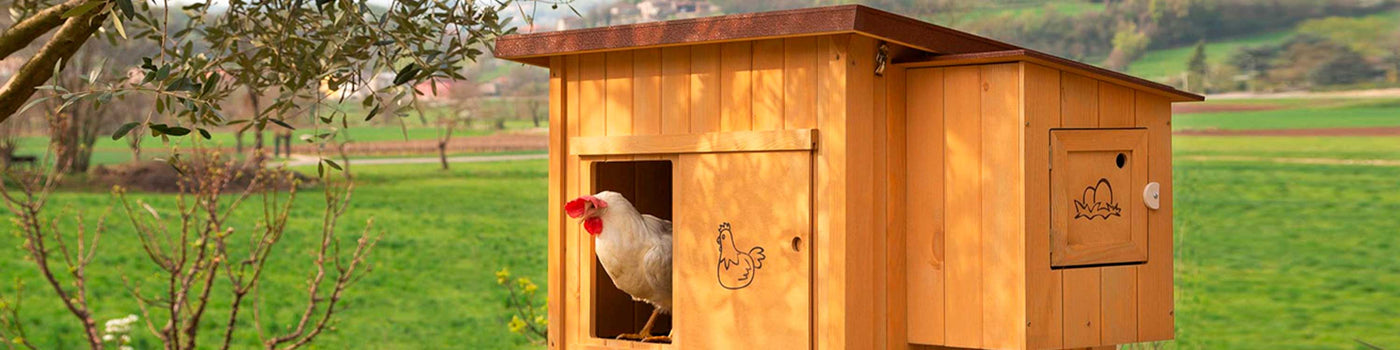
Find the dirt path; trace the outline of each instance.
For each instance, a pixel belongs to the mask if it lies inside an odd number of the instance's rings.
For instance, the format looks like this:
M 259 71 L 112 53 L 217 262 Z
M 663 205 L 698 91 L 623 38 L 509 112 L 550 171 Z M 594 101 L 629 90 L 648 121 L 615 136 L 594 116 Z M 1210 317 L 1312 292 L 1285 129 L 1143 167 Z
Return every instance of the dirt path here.
M 448 163 L 467 163 L 546 159 L 548 158 L 548 154 L 522 154 L 518 155 L 494 155 L 472 156 L 460 156 L 448 157 Z M 401 158 L 361 159 L 351 159 L 350 164 L 355 165 L 380 165 L 403 164 L 436 164 L 441 160 L 437 157 L 407 157 Z M 319 158 L 300 154 L 293 154 L 291 158 L 282 164 L 289 166 L 305 166 L 314 165 L 319 162 Z
M 1182 130 L 1174 131 L 1173 135 L 1196 136 L 1280 136 L 1287 137 L 1310 136 L 1400 136 L 1400 127 L 1363 127 L 1359 128 L 1322 128 L 1300 129 L 1260 129 L 1226 130 L 1217 129 L 1209 130 Z
M 1207 97 L 1207 100 L 1224 100 L 1257 99 L 1298 98 L 1373 98 L 1400 97 L 1400 88 L 1393 88 L 1389 89 L 1356 90 L 1344 91 L 1322 92 L 1310 92 L 1306 91 L 1294 92 L 1266 93 L 1258 93 L 1240 92 L 1217 94 L 1212 94 Z
M 1247 161 L 1281 163 L 1294 164 L 1327 165 L 1377 166 L 1388 167 L 1400 167 L 1400 160 L 1355 159 L 1319 158 L 1290 158 L 1268 157 L 1238 156 L 1183 156 L 1178 159 L 1197 161 Z

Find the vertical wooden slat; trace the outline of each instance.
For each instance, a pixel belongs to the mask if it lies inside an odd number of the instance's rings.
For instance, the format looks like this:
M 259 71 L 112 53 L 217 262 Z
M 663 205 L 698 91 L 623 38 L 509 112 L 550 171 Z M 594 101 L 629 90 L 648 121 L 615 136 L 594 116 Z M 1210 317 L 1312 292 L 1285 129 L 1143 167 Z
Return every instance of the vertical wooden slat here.
M 548 229 L 549 233 L 547 263 L 547 304 L 549 316 L 552 321 L 547 327 L 546 345 L 553 350 L 561 349 L 561 327 L 565 322 L 564 301 L 566 286 L 565 274 L 563 268 L 565 260 L 566 221 L 561 210 L 566 196 L 563 178 L 569 175 L 565 171 L 568 160 L 565 141 L 565 108 L 564 104 L 568 97 L 565 93 L 565 79 L 567 74 L 564 56 L 550 57 L 549 96 L 549 139 L 550 151 L 548 185 Z
M 1122 344 L 1135 342 L 1137 338 L 1137 280 L 1138 266 L 1114 266 L 1103 267 L 1102 276 L 1102 344 Z
M 661 90 L 662 76 L 662 58 L 660 49 L 642 49 L 635 51 L 633 59 L 633 121 L 633 134 L 640 135 L 660 134 L 662 130 Z
M 633 51 L 615 51 L 606 54 L 606 109 L 605 113 L 606 125 L 605 135 L 610 136 L 629 135 L 633 134 L 633 115 L 632 111 L 633 87 Z
M 980 264 L 982 271 L 982 346 L 992 348 L 1015 348 L 1025 345 L 1025 281 L 1024 208 L 1023 203 L 1025 191 L 1022 136 L 1024 123 L 1021 112 L 1020 67 L 1017 63 L 982 66 L 981 79 L 981 152 L 982 162 L 981 185 L 981 217 L 982 234 Z
M 605 73 L 605 54 L 584 54 L 579 56 L 580 82 L 580 136 L 603 136 L 606 132 L 605 108 L 607 88 Z
M 1126 128 L 1135 126 L 1134 109 L 1134 93 L 1132 89 L 1111 83 L 1099 81 L 1098 86 L 1098 126 L 1102 128 Z
M 720 86 L 721 92 L 720 131 L 740 131 L 751 130 L 753 121 L 752 114 L 753 105 L 752 66 L 753 61 L 752 42 L 746 41 L 721 44 L 720 55 Z
M 1098 268 L 1077 268 L 1063 270 L 1062 278 L 1064 343 L 1065 347 L 1083 347 L 1100 345 L 1102 331 L 1102 270 Z M 1061 90 L 1062 126 L 1066 128 L 1095 128 L 1099 126 L 1098 83 L 1095 79 L 1066 72 L 1062 72 Z
M 815 328 L 817 350 L 846 349 L 846 292 L 847 275 L 844 270 L 846 213 L 844 205 L 846 201 L 846 119 L 847 47 L 850 37 L 846 35 L 820 36 L 817 41 L 820 62 L 817 74 L 817 111 L 815 120 L 820 130 L 821 146 L 817 149 L 814 179 L 815 203 L 815 274 L 814 303 L 816 312 Z
M 1062 72 L 1062 80 L 1061 84 L 1062 126 L 1066 128 L 1089 128 L 1098 127 L 1098 107 L 1097 96 L 1098 85 L 1095 79 L 1066 72 Z
M 1034 64 L 1025 63 L 1023 67 L 1026 123 L 1026 196 L 1026 231 L 1027 349 L 1057 349 L 1063 346 L 1061 270 L 1051 270 L 1049 252 L 1049 197 L 1047 191 L 1049 187 L 1049 129 L 1060 127 L 1060 71 Z
M 1064 346 L 1069 348 L 1095 346 L 1100 345 L 1101 335 L 1101 320 L 1100 299 L 1102 274 L 1100 268 L 1073 268 L 1063 270 L 1064 316 Z
M 912 69 L 906 73 L 907 97 L 906 122 L 907 176 L 914 181 L 907 181 L 906 212 L 906 259 L 908 340 L 913 343 L 934 345 L 945 343 L 944 302 L 945 298 L 944 269 L 944 174 L 944 69 L 940 68 Z
M 718 43 L 709 45 L 699 45 L 691 47 L 690 98 L 690 133 L 697 133 L 715 132 L 720 130 L 720 104 L 721 92 L 719 76 L 720 67 L 719 48 Z
M 906 146 L 907 91 L 906 70 L 901 67 L 892 67 L 885 72 L 886 86 L 886 140 L 887 180 L 885 192 L 889 195 L 884 205 L 887 209 L 886 218 L 887 234 L 885 248 L 889 253 L 885 268 L 888 280 L 887 321 L 885 336 L 888 350 L 903 350 L 907 348 L 909 307 L 908 302 L 909 287 L 908 270 L 906 210 L 907 171 Z
M 757 40 L 753 44 L 753 130 L 778 130 L 784 128 L 784 44 L 783 39 Z
M 883 303 L 880 289 L 871 287 L 881 285 L 875 261 L 883 256 L 875 251 L 876 242 L 883 242 L 885 231 L 877 224 L 884 220 L 876 220 L 881 214 L 874 193 L 882 184 L 875 176 L 875 169 L 880 168 L 877 137 L 875 97 L 880 91 L 874 72 L 877 41 L 869 36 L 853 35 L 849 37 L 848 55 L 852 58 L 848 68 L 846 92 L 847 96 L 847 190 L 846 210 L 847 214 L 845 267 L 848 274 L 846 287 L 847 329 L 846 348 L 851 349 L 874 349 L 880 345 L 876 338 L 878 305 Z
M 815 37 L 784 38 L 784 87 L 783 104 L 785 129 L 816 128 L 816 93 L 818 54 Z
M 978 348 L 982 346 L 983 313 L 981 263 L 983 233 L 981 219 L 982 201 L 980 189 L 982 185 L 981 142 L 982 129 L 981 116 L 981 86 L 980 67 L 950 67 L 945 73 L 945 166 L 944 170 L 946 230 L 945 311 L 946 344 L 950 346 Z
M 1102 267 L 1101 316 L 1101 344 L 1118 344 L 1134 342 L 1137 337 L 1137 304 L 1136 300 L 1137 266 Z M 1133 90 L 1111 83 L 1098 81 L 1098 127 L 1106 128 L 1133 127 L 1135 123 L 1134 101 Z
M 1151 341 L 1166 340 L 1174 338 L 1173 263 L 1173 189 L 1171 147 L 1171 104 L 1162 97 L 1137 91 L 1135 105 L 1138 126 L 1147 127 L 1149 140 L 1148 181 L 1160 183 L 1160 209 L 1148 211 L 1148 262 L 1138 268 L 1138 341 Z
M 672 47 L 662 49 L 662 72 L 660 98 L 661 116 L 661 128 L 663 134 L 688 134 L 690 130 L 690 47 Z
M 570 55 L 565 57 L 566 80 L 565 85 L 565 121 L 563 126 L 568 136 L 572 137 L 581 136 L 580 97 L 581 76 L 580 60 L 578 55 Z M 583 265 L 580 256 L 582 248 L 581 237 L 578 223 L 570 221 L 564 225 L 565 245 L 565 268 L 567 300 L 582 300 L 580 266 Z M 566 342 L 570 344 L 577 344 L 580 340 L 584 328 L 581 322 L 582 308 L 580 303 L 565 303 L 565 315 L 575 315 L 575 317 L 564 317 L 561 322 L 564 329 Z M 579 169 L 580 161 L 578 156 L 568 155 L 566 161 L 565 198 L 571 199 L 581 195 L 579 183 L 581 176 Z M 550 203 L 557 206 L 563 203 Z

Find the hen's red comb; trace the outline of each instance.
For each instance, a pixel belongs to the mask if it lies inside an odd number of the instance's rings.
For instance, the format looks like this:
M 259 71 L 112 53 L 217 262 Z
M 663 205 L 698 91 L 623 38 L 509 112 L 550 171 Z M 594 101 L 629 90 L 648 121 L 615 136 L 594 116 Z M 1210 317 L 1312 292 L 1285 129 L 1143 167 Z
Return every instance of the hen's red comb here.
M 591 203 L 598 208 L 607 208 L 607 203 L 593 196 L 589 195 L 587 196 L 582 196 L 565 204 L 565 208 L 566 214 L 572 218 L 578 218 L 584 214 L 585 208 L 585 203 Z

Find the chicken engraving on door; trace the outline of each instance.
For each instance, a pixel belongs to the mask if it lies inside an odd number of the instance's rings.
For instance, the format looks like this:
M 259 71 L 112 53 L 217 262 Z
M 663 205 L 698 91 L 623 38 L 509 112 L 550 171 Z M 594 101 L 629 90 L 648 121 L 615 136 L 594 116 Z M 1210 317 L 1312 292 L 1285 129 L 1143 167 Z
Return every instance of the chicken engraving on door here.
M 746 288 L 754 281 L 758 270 L 762 268 L 765 257 L 763 247 L 756 246 L 744 251 L 739 250 L 729 222 L 724 222 L 719 227 L 719 234 L 716 240 L 719 250 L 719 260 L 717 266 L 717 275 L 719 284 L 726 289 L 735 290 Z
M 1102 178 L 1094 185 L 1086 187 L 1080 200 L 1074 200 L 1076 214 L 1075 219 L 1085 218 L 1091 221 L 1097 218 L 1102 218 L 1106 220 L 1112 216 L 1121 216 L 1121 208 L 1113 197 L 1113 191 L 1110 183 L 1107 178 Z

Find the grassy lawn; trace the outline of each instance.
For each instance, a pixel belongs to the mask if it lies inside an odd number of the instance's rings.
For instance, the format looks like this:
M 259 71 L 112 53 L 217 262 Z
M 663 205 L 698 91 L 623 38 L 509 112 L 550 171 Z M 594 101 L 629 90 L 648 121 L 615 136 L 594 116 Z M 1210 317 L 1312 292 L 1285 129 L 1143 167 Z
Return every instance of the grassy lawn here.
M 506 328 L 502 306 L 503 294 L 495 284 L 494 272 L 503 267 L 544 284 L 546 174 L 544 161 L 461 164 L 449 172 L 437 171 L 434 164 L 356 167 L 360 182 L 351 211 L 343 222 L 342 232 L 352 234 L 363 228 L 370 217 L 385 235 L 373 257 L 374 271 L 350 290 L 334 330 L 324 334 L 316 347 L 328 349 L 374 348 L 379 349 L 504 349 L 525 347 Z M 320 215 L 319 191 L 309 190 L 298 197 L 290 230 L 273 265 L 281 272 L 264 280 L 264 319 L 277 319 L 267 327 L 282 330 L 302 306 L 303 280 Z M 92 297 L 99 322 L 139 312 L 121 284 L 120 276 L 149 276 L 151 268 L 123 215 L 114 213 L 98 259 L 92 268 Z M 32 265 L 21 259 L 15 235 L 0 235 L 0 247 L 10 251 L 0 255 L 1 294 L 11 295 L 13 277 L 23 278 L 27 284 L 24 318 L 30 322 L 31 338 L 45 348 L 78 348 L 78 330 L 56 300 L 52 300 Z M 85 213 L 91 221 L 113 202 L 106 193 L 59 193 L 52 199 L 51 215 L 59 216 L 62 209 Z M 134 194 L 157 208 L 173 208 L 172 195 Z M 244 223 L 238 229 L 251 231 L 256 207 L 246 206 L 236 222 Z M 149 334 L 137 333 L 137 349 L 157 348 Z M 226 301 L 215 299 L 224 304 L 213 306 L 212 317 L 226 317 Z M 201 335 L 211 341 L 216 330 L 212 323 Z
M 1384 99 L 1308 100 L 1303 99 L 1281 100 L 1278 105 L 1286 108 L 1273 110 L 1183 114 L 1174 117 L 1173 126 L 1175 130 L 1209 129 L 1276 129 L 1389 126 L 1400 126 L 1400 100 Z M 1219 101 L 1223 104 L 1240 103 L 1234 100 Z M 1266 103 L 1258 100 L 1251 103 Z
M 1174 348 L 1265 348 L 1298 349 L 1353 348 L 1352 338 L 1380 344 L 1400 344 L 1399 326 L 1400 291 L 1400 237 L 1393 233 L 1400 224 L 1400 198 L 1392 167 L 1286 165 L 1263 162 L 1177 160 L 1176 178 L 1178 309 L 1178 338 Z M 503 266 L 543 283 L 545 238 L 545 161 L 457 164 L 452 172 L 439 172 L 434 165 L 359 166 L 360 188 L 343 232 L 354 232 L 371 216 L 386 235 L 374 257 L 375 271 L 351 291 L 335 330 L 325 334 L 318 348 L 360 348 L 369 344 L 382 349 L 457 348 L 489 349 L 529 347 L 506 332 L 492 272 Z M 1395 139 L 1182 137 L 1175 140 L 1179 156 L 1224 154 L 1263 155 L 1279 147 L 1311 152 L 1308 156 L 1361 156 L 1367 152 L 1398 153 Z M 94 291 L 99 319 L 116 318 L 135 311 L 117 278 L 122 274 L 139 275 L 150 269 L 126 226 L 116 220 L 94 272 Z M 53 347 L 75 347 L 75 327 L 39 287 L 33 267 L 12 253 L 0 258 L 0 269 L 31 281 L 26 315 L 38 341 Z M 318 206 L 315 192 L 300 197 L 293 225 L 277 264 L 284 272 L 303 265 Z M 61 193 L 54 199 L 55 210 L 66 207 L 93 215 L 112 202 L 104 193 Z M 267 279 L 267 295 L 296 297 L 299 272 Z M 299 304 L 268 301 L 263 310 L 283 321 L 289 318 Z M 144 194 L 135 196 L 163 208 L 171 204 L 171 196 Z M 19 244 L 12 235 L 0 236 L 0 246 L 10 248 Z M 140 349 L 154 346 L 149 334 L 138 335 Z
M 1149 51 L 1129 65 L 1128 74 L 1153 80 L 1161 80 L 1165 78 L 1178 75 L 1186 70 L 1187 63 L 1194 50 L 1194 44 L 1186 46 Z M 1289 39 L 1296 31 L 1292 29 L 1232 38 L 1207 38 L 1206 49 L 1207 61 L 1212 65 L 1225 63 L 1229 57 L 1239 48 L 1253 46 L 1273 45 L 1281 43 Z M 1395 20 L 1400 20 L 1400 11 L 1391 11 L 1371 15 L 1366 17 L 1379 17 Z
M 1396 192 L 1395 167 L 1291 165 L 1258 162 L 1176 161 L 1177 314 L 1177 349 L 1360 349 L 1352 339 L 1360 339 L 1390 349 L 1400 345 L 1400 316 L 1400 294 L 1400 260 L 1394 252 L 1400 248 L 1400 236 L 1394 233 L 1400 225 L 1400 192 Z M 1190 149 L 1196 140 L 1178 140 L 1178 144 Z
M 1187 63 L 1194 50 L 1194 44 L 1187 46 L 1149 51 L 1129 65 L 1128 74 L 1153 80 L 1160 80 L 1177 75 L 1186 70 Z M 1282 43 L 1295 33 L 1291 29 L 1269 33 L 1233 38 L 1208 39 L 1206 46 L 1207 61 L 1211 64 L 1224 64 L 1229 56 L 1242 47 L 1269 45 Z
M 358 142 L 386 142 L 412 140 L 432 140 L 438 137 L 439 129 L 430 126 L 426 126 L 415 118 L 408 118 L 402 124 L 395 122 L 378 125 L 353 125 L 348 129 L 341 131 L 342 138 Z M 94 146 L 94 155 L 93 164 L 116 164 L 129 161 L 132 157 L 125 138 L 114 142 L 109 135 L 99 136 Z M 234 131 L 213 131 L 211 140 L 205 140 L 195 134 L 171 139 L 174 144 L 184 146 L 197 142 L 231 148 L 237 144 Z M 20 137 L 17 154 L 26 155 L 42 154 L 47 148 L 48 137 L 43 136 Z M 165 156 L 167 147 L 160 138 L 144 137 L 142 140 L 143 158 L 148 159 Z M 489 129 L 490 125 L 485 121 L 476 123 L 471 129 L 462 127 L 454 131 L 453 138 L 462 137 L 490 135 L 498 131 Z M 504 132 L 511 132 L 534 128 L 533 122 L 526 120 L 506 120 Z M 307 129 L 293 130 L 293 144 L 300 144 L 302 135 L 317 135 L 327 130 Z M 254 141 L 254 133 L 248 132 L 242 137 L 245 149 L 251 148 Z M 271 148 L 273 141 L 273 130 L 264 131 L 266 147 Z M 541 127 L 547 127 L 547 123 L 542 122 Z M 280 128 L 275 125 L 268 128 Z

